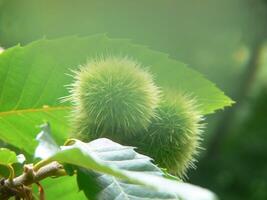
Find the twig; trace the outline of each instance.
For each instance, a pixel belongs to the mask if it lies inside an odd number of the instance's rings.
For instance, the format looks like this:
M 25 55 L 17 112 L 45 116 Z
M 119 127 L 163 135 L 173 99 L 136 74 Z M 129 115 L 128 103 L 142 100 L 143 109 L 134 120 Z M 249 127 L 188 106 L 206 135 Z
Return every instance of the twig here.
M 18 196 L 22 198 L 25 198 L 25 196 L 21 190 L 21 187 L 28 186 L 34 183 L 37 183 L 42 180 L 48 177 L 56 177 L 66 175 L 66 173 L 62 165 L 57 162 L 52 162 L 45 166 L 44 166 L 37 171 L 36 170 L 35 172 L 32 164 L 24 166 L 24 173 L 21 175 L 17 177 L 12 180 L 6 179 L 1 181 L 0 186 L 0 199 L 2 200 L 6 200 L 13 196 Z

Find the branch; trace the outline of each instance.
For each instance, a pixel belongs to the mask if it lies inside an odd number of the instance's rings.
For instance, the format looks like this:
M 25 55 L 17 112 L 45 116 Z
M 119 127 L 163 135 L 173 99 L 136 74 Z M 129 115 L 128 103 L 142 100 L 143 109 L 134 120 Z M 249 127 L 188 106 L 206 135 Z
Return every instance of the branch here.
M 33 165 L 32 164 L 26 165 L 24 167 L 24 173 L 21 175 L 13 179 L 14 180 L 6 179 L 2 180 L 0 184 L 0 199 L 2 200 L 6 200 L 13 196 L 16 196 L 21 198 L 25 198 L 27 187 L 24 186 L 28 186 L 34 184 L 32 183 L 37 183 L 42 180 L 48 177 L 56 177 L 66 175 L 66 173 L 62 165 L 57 162 L 52 162 L 47 165 L 41 168 L 37 171 L 34 171 Z

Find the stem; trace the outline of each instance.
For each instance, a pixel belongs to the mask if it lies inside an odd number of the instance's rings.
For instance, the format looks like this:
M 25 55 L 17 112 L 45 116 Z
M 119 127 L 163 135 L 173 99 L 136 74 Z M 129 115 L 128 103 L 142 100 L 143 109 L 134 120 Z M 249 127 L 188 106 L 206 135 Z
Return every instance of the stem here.
M 10 179 L 2 180 L 0 184 L 0 199 L 2 200 L 6 200 L 13 196 L 17 196 L 21 197 L 25 196 L 24 195 L 22 191 L 17 189 L 21 187 L 22 186 L 26 186 L 30 185 L 34 183 L 37 183 L 42 180 L 48 177 L 56 177 L 63 176 L 67 175 L 62 165 L 57 162 L 52 162 L 38 169 L 38 171 L 34 171 L 34 169 L 33 165 L 25 165 L 23 174 L 11 180 Z
M 43 159 L 45 160 L 42 160 L 34 165 L 33 170 L 36 171 L 37 171 L 44 166 L 45 166 L 52 162 L 52 161 L 48 159 Z
M 67 140 L 64 144 L 64 146 L 68 146 L 74 144 L 77 140 L 73 138 L 69 138 L 71 139 L 67 139 Z
M 7 167 L 9 171 L 9 177 L 8 178 L 10 182 L 14 179 L 15 175 L 14 168 L 13 169 L 12 165 L 7 165 Z
M 45 200 L 45 195 L 44 190 L 42 186 L 39 182 L 35 183 L 38 185 L 39 197 L 40 200 Z

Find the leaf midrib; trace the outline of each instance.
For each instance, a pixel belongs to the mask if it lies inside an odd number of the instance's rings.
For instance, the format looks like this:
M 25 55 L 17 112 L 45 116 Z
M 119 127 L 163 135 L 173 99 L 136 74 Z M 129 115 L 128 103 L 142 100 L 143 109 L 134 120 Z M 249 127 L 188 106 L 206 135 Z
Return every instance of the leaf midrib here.
M 48 107 L 36 108 L 22 109 L 6 111 L 0 112 L 0 117 L 9 115 L 25 113 L 43 112 L 53 111 L 62 110 L 70 110 L 71 108 L 71 106 L 58 106 L 56 107 Z

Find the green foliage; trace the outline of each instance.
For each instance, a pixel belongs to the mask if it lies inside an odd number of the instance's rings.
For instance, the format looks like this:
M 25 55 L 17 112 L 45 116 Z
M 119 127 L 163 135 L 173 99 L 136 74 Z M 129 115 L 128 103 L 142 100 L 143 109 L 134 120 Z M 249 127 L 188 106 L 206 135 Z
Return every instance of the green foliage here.
M 266 11 L 265 4 L 265 0 L 236 0 L 217 1 L 209 0 L 205 3 L 196 3 L 192 0 L 186 1 L 157 1 L 153 0 L 136 2 L 129 0 L 109 1 L 87 0 L 64 1 L 30 0 L 21 1 L 11 0 L 0 0 L 0 46 L 7 47 L 18 43 L 24 44 L 44 36 L 48 38 L 71 34 L 85 35 L 94 33 L 105 32 L 114 37 L 127 37 L 158 50 L 170 53 L 171 57 L 184 61 L 204 74 L 233 96 L 242 81 L 235 81 L 241 79 L 248 59 L 253 58 L 253 49 L 254 43 L 250 46 L 246 41 L 260 41 L 258 35 L 262 33 L 266 25 Z M 68 77 L 63 81 L 54 81 L 63 78 L 59 75 L 69 72 L 67 68 L 77 71 L 76 65 L 84 65 L 88 61 L 79 58 L 88 56 L 89 60 L 102 55 L 102 50 L 95 54 L 85 55 L 89 52 L 82 44 L 76 45 L 66 39 L 66 44 L 55 45 L 55 40 L 46 46 L 45 42 L 37 42 L 37 46 L 17 47 L 13 53 L 8 50 L 7 56 L 0 56 L 0 138 L 10 144 L 25 150 L 31 155 L 36 143 L 33 139 L 37 130 L 37 126 L 44 121 L 48 121 L 52 124 L 53 132 L 57 142 L 61 143 L 68 137 L 70 128 L 68 116 L 71 109 L 67 103 L 60 105 L 57 98 L 67 94 L 65 88 L 58 87 L 73 82 L 72 78 Z M 266 199 L 265 157 L 266 147 L 265 143 L 266 122 L 264 115 L 264 101 L 253 115 L 251 119 L 241 124 L 242 130 L 232 133 L 229 143 L 222 151 L 222 156 L 218 161 L 206 160 L 207 169 L 200 171 L 202 181 L 200 185 L 211 187 L 225 199 Z M 204 84 L 195 83 L 193 87 L 184 87 L 183 82 L 194 82 L 195 75 L 185 76 L 187 80 L 181 79 L 183 71 L 174 69 L 179 67 L 173 67 L 173 74 L 179 73 L 177 80 L 182 83 L 167 85 L 168 75 L 165 76 L 164 92 L 170 87 L 178 91 L 185 91 L 195 97 L 201 104 L 202 114 L 210 113 L 216 108 L 206 104 L 206 100 L 218 105 L 230 103 L 227 99 L 217 98 L 207 85 L 207 93 L 200 94 L 193 89 L 204 88 Z M 46 199 L 80 199 L 86 197 L 76 196 L 77 189 L 74 184 L 73 178 L 65 185 L 66 179 L 45 180 Z M 149 60 L 145 65 L 140 59 L 133 58 L 145 66 L 152 67 Z M 163 69 L 153 74 L 161 76 L 165 73 Z M 103 42 L 96 42 L 95 49 Z M 38 105 L 38 93 L 42 102 Z M 123 56 L 125 51 L 116 51 Z M 85 173 L 80 176 L 88 180 Z M 107 48 L 107 55 L 113 49 Z M 73 55 L 78 59 L 72 62 Z M 20 70 L 13 70 L 16 65 Z M 23 106 L 16 107 L 16 102 Z M 1 79 L 7 75 L 7 80 Z
M 120 141 L 128 135 L 132 135 L 148 127 L 152 117 L 155 115 L 154 110 L 158 106 L 159 98 L 159 90 L 154 84 L 151 75 L 140 67 L 140 64 L 127 58 L 122 58 L 110 57 L 108 58 L 101 58 L 89 62 L 84 66 L 79 71 L 75 72 L 75 81 L 70 89 L 71 95 L 66 99 L 70 99 L 74 105 L 74 111 L 71 118 L 74 120 L 74 131 L 75 135 L 86 140 L 90 140 L 102 137 L 106 137 Z
M 194 157 L 197 153 L 199 148 L 199 142 L 201 138 L 201 128 L 204 126 L 200 124 L 202 117 L 198 111 L 196 102 L 189 96 L 180 94 L 175 97 L 171 96 L 166 96 L 164 100 L 156 111 L 158 117 L 154 119 L 148 129 L 139 138 L 130 140 L 137 146 L 143 154 L 151 156 L 160 166 L 167 169 L 168 171 L 181 177 L 185 175 L 188 168 L 190 167 L 194 167 Z
M 164 173 L 157 167 L 150 162 L 150 158 L 135 152 L 133 147 L 126 147 L 107 139 L 103 138 L 92 141 L 93 142 L 87 143 L 72 139 L 67 142 L 68 146 L 60 147 L 63 148 L 45 160 L 36 165 L 37 168 L 41 167 L 52 161 L 57 161 L 61 163 L 67 163 L 76 166 L 78 173 L 78 182 L 80 189 L 85 190 L 86 195 L 90 194 L 87 198 L 94 197 L 98 197 L 95 199 L 110 199 L 128 197 L 126 198 L 134 197 L 139 198 L 144 197 L 148 198 L 167 199 L 172 198 L 174 199 L 181 198 L 185 200 L 189 200 L 197 198 L 201 200 L 207 200 L 216 198 L 212 193 L 204 189 L 198 188 L 198 187 L 164 178 Z M 89 187 L 88 183 L 94 184 L 94 187 Z M 190 193 L 194 190 L 194 194 Z M 95 187 L 98 187 L 96 191 Z M 108 186 L 109 190 L 106 189 Z
M 112 144 L 107 152 L 100 149 L 90 147 L 91 143 L 87 144 L 77 140 L 70 146 L 61 148 L 63 150 L 54 149 L 57 153 L 50 151 L 50 146 L 65 141 L 71 129 L 68 117 L 73 108 L 70 102 L 60 102 L 60 98 L 68 95 L 67 85 L 73 82 L 73 76 L 66 76 L 74 70 L 76 82 L 71 90 L 82 93 L 85 89 L 86 96 L 70 96 L 78 112 L 84 107 L 89 113 L 78 113 L 86 116 L 91 124 L 91 119 L 96 125 L 93 134 L 97 137 L 110 130 L 112 135 L 118 134 L 122 136 L 135 133 L 142 135 L 146 133 L 150 137 L 154 127 L 163 128 L 158 134 L 164 134 L 168 136 L 167 141 L 176 138 L 178 144 L 188 150 L 182 157 L 174 152 L 175 160 L 182 163 L 179 167 L 175 166 L 178 175 L 183 174 L 196 151 L 198 140 L 199 115 L 195 113 L 193 104 L 189 99 L 186 105 L 178 94 L 182 91 L 191 95 L 199 104 L 199 110 L 201 114 L 208 114 L 231 104 L 233 102 L 210 82 L 204 78 L 198 73 L 179 62 L 171 59 L 166 55 L 149 49 L 143 46 L 133 44 L 127 40 L 115 39 L 110 39 L 102 35 L 95 36 L 82 38 L 76 37 L 71 37 L 55 40 L 41 40 L 23 47 L 17 46 L 4 51 L 0 56 L 0 87 L 0 139 L 13 146 L 24 150 L 31 156 L 38 142 L 34 140 L 37 127 L 44 121 L 48 121 L 52 126 L 53 137 L 57 141 L 52 143 L 48 141 L 43 149 L 43 156 L 50 157 L 37 164 L 37 171 L 41 167 L 54 160 L 78 168 L 78 180 L 80 188 L 87 191 L 88 182 L 84 181 L 85 176 L 95 184 L 104 187 L 111 181 L 121 189 L 126 196 L 135 195 L 164 199 L 173 195 L 187 199 L 214 199 L 214 194 L 194 186 L 164 178 L 165 174 L 150 162 L 150 158 L 135 153 L 131 148 L 122 146 L 104 139 L 95 141 L 99 148 L 106 145 Z M 173 131 L 166 130 L 161 121 L 165 121 L 165 114 L 169 115 L 169 110 L 174 116 L 173 121 L 183 119 L 183 126 L 188 129 L 187 133 L 177 127 L 173 127 L 181 137 L 177 138 L 170 134 Z M 176 107 L 172 104 L 162 104 L 158 109 L 159 93 L 157 86 L 164 92 L 170 92 L 175 100 Z M 104 188 L 96 188 L 88 193 L 98 196 L 103 194 Z M 111 85 L 112 89 L 106 90 L 105 81 L 109 81 L 110 76 L 114 81 Z M 63 179 L 59 187 L 70 186 L 71 181 Z M 101 180 L 88 178 L 92 174 L 99 176 L 99 172 L 103 175 Z M 62 194 L 55 188 L 49 188 L 47 192 L 51 191 L 56 196 Z M 109 100 L 104 94 L 109 91 L 112 101 L 109 105 Z M 155 161 L 169 168 L 166 164 L 171 161 Z M 112 191 L 113 196 L 119 197 L 115 186 Z M 79 194 L 71 192 L 72 198 L 78 198 Z M 186 142 L 186 137 L 191 137 L 192 143 Z M 114 148 L 125 153 L 116 154 Z M 84 70 L 88 76 L 80 77 Z M 192 111 L 191 119 L 186 115 Z M 98 58 L 106 58 L 103 60 L 95 60 Z M 86 68 L 87 64 L 94 67 Z M 120 115 L 114 112 L 120 110 Z M 132 157 L 127 157 L 129 151 Z M 131 105 L 123 108 L 124 104 Z M 155 176 L 153 169 L 158 172 Z M 78 105 L 76 99 L 80 100 Z M 152 73 L 153 77 L 148 72 Z
M 61 104 L 58 99 L 68 94 L 64 85 L 72 83 L 72 77 L 64 75 L 70 73 L 70 70 L 77 70 L 78 66 L 86 63 L 86 60 L 94 58 L 98 55 L 107 56 L 114 55 L 125 56 L 131 56 L 134 60 L 138 60 L 143 66 L 148 66 L 152 74 L 155 75 L 155 83 L 164 90 L 170 90 L 173 92 L 182 90 L 191 94 L 196 98 L 200 106 L 201 114 L 208 114 L 231 104 L 233 102 L 210 82 L 195 71 L 190 69 L 183 64 L 170 58 L 166 55 L 159 52 L 153 51 L 143 46 L 131 44 L 128 40 L 110 39 L 104 36 L 94 36 L 86 38 L 71 37 L 55 40 L 43 40 L 35 42 L 24 47 L 17 46 L 4 51 L 0 56 L 0 99 L 0 138 L 5 141 L 26 151 L 31 154 L 35 146 L 34 137 L 37 130 L 36 126 L 48 120 L 53 126 L 53 134 L 57 142 L 61 143 L 68 137 L 69 129 L 69 124 L 66 118 L 70 110 L 67 103 Z
M 46 199 L 50 200 L 58 200 L 56 199 L 65 200 L 87 200 L 87 199 L 83 192 L 80 192 L 77 183 L 76 178 L 74 175 L 73 177 L 67 176 L 69 177 L 52 178 L 54 179 L 48 178 L 49 179 L 44 179 L 41 183 L 45 191 L 45 195 Z

